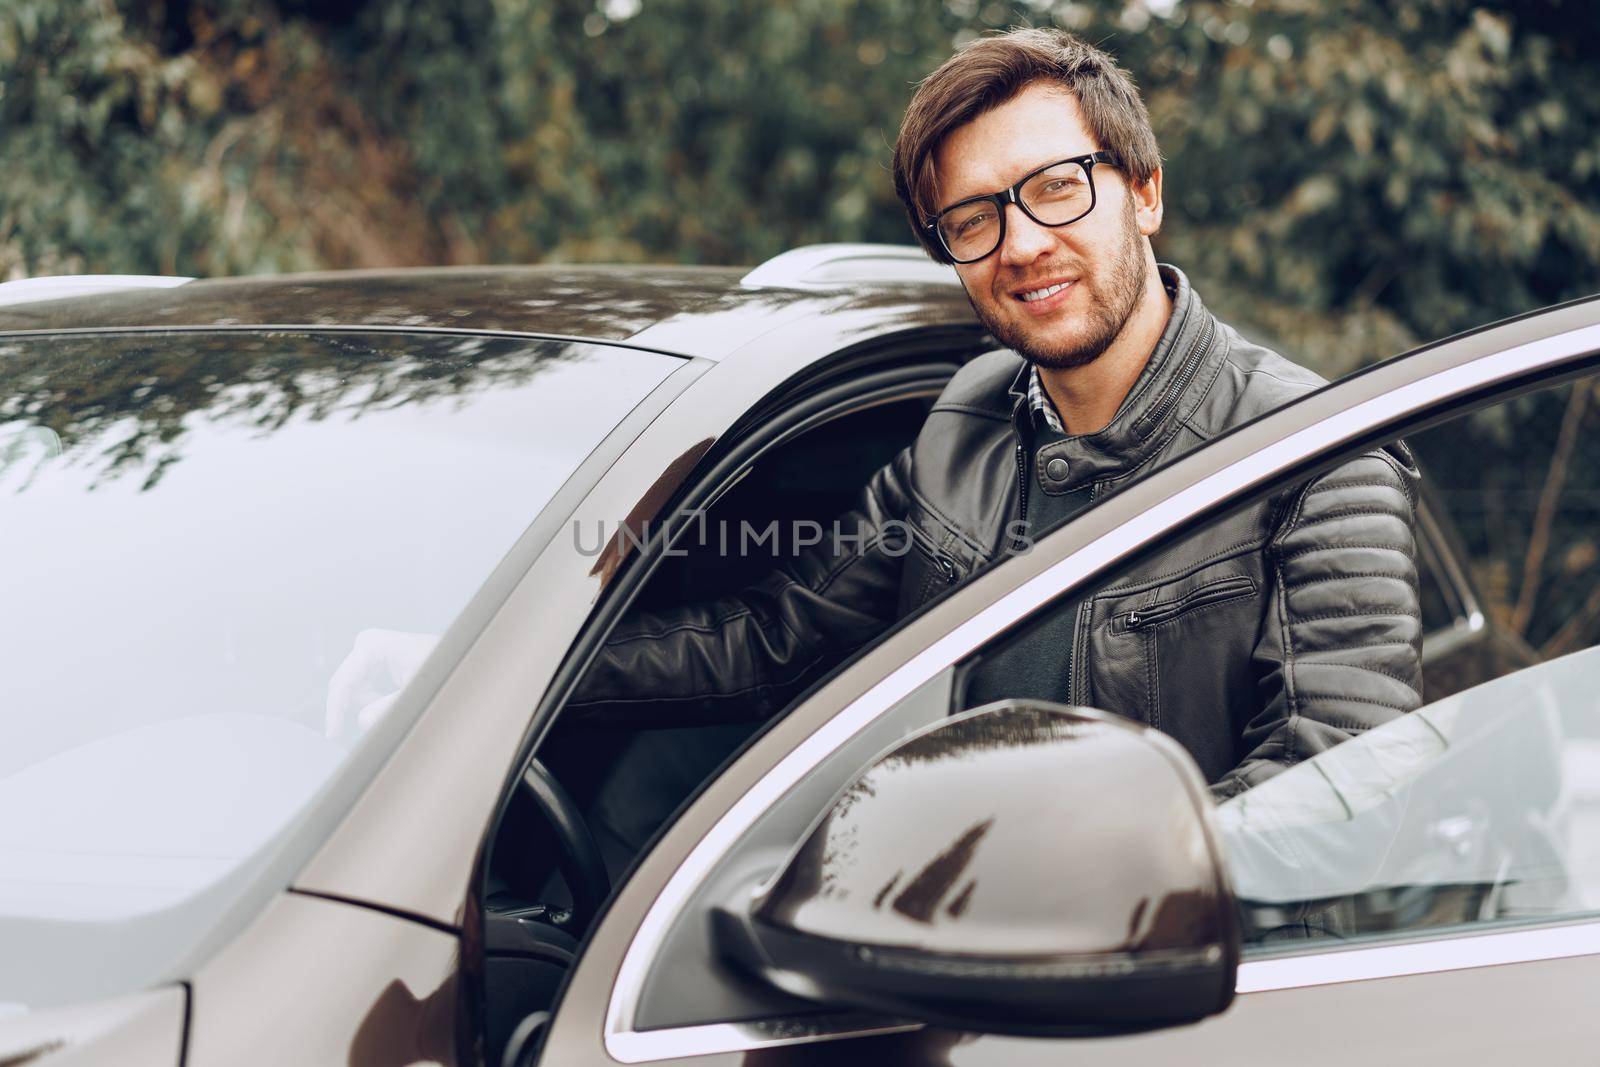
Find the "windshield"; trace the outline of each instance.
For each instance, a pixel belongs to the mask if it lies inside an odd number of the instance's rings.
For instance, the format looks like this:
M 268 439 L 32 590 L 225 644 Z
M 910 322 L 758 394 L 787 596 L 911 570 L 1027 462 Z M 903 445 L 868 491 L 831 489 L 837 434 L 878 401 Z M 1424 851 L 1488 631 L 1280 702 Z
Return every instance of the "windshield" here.
M 334 676 L 363 633 L 375 627 L 441 633 L 591 449 L 680 361 L 651 353 L 575 343 L 433 334 L 177 332 L 0 338 L 0 958 L 0 1007 L 64 1002 L 136 988 L 163 977 L 220 921 L 278 835 L 347 762 L 361 727 L 334 714 Z

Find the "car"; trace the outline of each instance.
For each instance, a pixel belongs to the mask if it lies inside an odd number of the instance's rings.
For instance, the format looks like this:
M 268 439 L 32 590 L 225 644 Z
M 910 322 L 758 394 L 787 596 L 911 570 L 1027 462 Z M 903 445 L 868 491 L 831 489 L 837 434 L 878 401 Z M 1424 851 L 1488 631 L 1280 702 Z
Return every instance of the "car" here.
M 105 277 L 0 285 L 0 449 L 4 766 L 0 776 L 0 1060 L 151 1065 L 383 1063 L 517 1064 L 911 1062 L 1119 1064 L 1433 1059 L 1580 1058 L 1600 1034 L 1584 1008 L 1600 969 L 1600 666 L 1576 615 L 1565 645 L 1537 653 L 1487 607 L 1474 579 L 1482 549 L 1455 530 L 1497 438 L 1484 428 L 1509 407 L 1560 410 L 1600 364 L 1600 300 L 1580 301 L 1481 329 L 1369 367 L 1211 442 L 1101 502 L 1019 555 L 971 576 L 824 675 L 770 722 L 596 731 L 565 724 L 560 711 L 597 648 L 628 609 L 730 591 L 804 544 L 911 435 L 951 374 L 992 347 L 950 272 L 908 248 L 816 245 L 754 268 L 454 268 L 192 281 Z M 1417 530 L 1427 704 L 1214 808 L 1184 751 L 1125 709 L 959 700 L 962 669 L 1084 590 L 1369 447 L 1404 437 L 1427 477 Z M 705 524 L 757 537 L 741 556 L 708 545 Z M 1531 483 L 1538 459 L 1502 446 L 1502 460 Z M 655 797 L 647 812 L 618 803 L 620 782 Z

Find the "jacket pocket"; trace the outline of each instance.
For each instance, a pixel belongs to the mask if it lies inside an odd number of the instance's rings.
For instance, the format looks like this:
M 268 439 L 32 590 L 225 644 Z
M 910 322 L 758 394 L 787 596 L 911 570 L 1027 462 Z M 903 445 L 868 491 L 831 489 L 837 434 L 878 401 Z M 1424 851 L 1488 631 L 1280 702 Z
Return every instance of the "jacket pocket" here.
M 926 541 L 922 536 L 913 535 L 912 546 L 930 566 L 936 576 L 935 584 L 942 580 L 944 585 L 954 585 L 964 577 L 965 569 L 957 560 Z
M 909 544 L 901 544 L 898 549 L 905 557 L 900 597 L 899 616 L 903 617 L 923 604 L 940 596 L 960 582 L 971 570 L 963 559 L 941 547 L 938 541 L 924 529 L 914 523 L 907 523 L 905 536 L 909 537 Z
M 1188 592 L 1180 597 L 1130 610 L 1113 617 L 1112 628 L 1115 633 L 1134 632 L 1167 623 L 1197 609 L 1253 595 L 1257 589 L 1254 580 L 1248 576 L 1238 575 L 1219 579 Z

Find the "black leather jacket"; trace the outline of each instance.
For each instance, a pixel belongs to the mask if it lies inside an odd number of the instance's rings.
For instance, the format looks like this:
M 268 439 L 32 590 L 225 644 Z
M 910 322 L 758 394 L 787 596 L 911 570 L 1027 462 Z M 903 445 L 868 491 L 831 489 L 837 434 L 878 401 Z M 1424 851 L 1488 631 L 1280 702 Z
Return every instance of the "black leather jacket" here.
M 1322 379 L 1238 335 L 1207 312 L 1180 272 L 1162 267 L 1175 301 L 1165 333 L 1115 418 L 1103 431 L 1034 448 L 1023 361 L 1009 350 L 989 353 L 961 368 L 936 402 L 915 442 L 875 475 L 839 527 L 866 535 L 861 546 L 829 538 L 733 598 L 627 618 L 609 640 L 571 702 L 581 720 L 631 719 L 642 698 L 676 724 L 772 715 L 813 674 L 984 565 L 1012 550 L 1030 482 L 1042 486 L 1050 459 L 1067 459 L 1068 476 L 1049 483 L 1051 492 L 1088 488 L 1097 499 L 1226 430 L 1314 389 Z M 1361 456 L 1295 490 L 1266 500 L 1159 554 L 1077 601 L 1070 660 L 1055 699 L 1112 710 L 1163 730 L 1185 744 L 1222 800 L 1359 732 L 1420 706 L 1420 625 L 1413 528 L 1417 473 L 1407 450 L 1399 445 Z M 909 527 L 911 551 L 899 538 Z

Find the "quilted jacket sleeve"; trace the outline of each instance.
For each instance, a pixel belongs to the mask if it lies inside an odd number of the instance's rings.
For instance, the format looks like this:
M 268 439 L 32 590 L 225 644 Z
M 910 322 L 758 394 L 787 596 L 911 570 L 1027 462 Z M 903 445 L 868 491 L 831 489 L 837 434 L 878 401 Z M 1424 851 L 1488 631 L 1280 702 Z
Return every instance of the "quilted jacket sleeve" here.
M 840 517 L 818 545 L 734 596 L 659 612 L 637 612 L 623 621 L 596 657 L 567 706 L 571 722 L 593 725 L 613 723 L 684 725 L 759 719 L 774 713 L 821 667 L 869 640 L 894 622 L 905 543 L 900 538 L 908 508 L 909 448 L 871 477 L 852 509 Z
M 1359 733 L 1422 705 L 1421 628 L 1414 531 L 1417 473 L 1408 449 L 1399 444 L 1359 457 L 1314 480 L 1289 500 L 1268 549 L 1269 593 L 1253 658 L 1262 710 L 1245 728 L 1246 759 L 1211 787 L 1215 800 L 1227 799 Z

